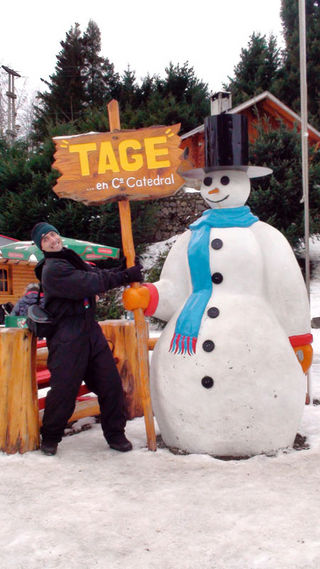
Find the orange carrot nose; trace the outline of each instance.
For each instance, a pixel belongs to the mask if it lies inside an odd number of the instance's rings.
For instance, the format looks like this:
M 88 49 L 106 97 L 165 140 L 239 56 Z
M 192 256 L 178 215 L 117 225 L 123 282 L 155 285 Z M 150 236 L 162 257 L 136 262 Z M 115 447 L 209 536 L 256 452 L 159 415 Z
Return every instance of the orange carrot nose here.
M 208 192 L 210 194 L 219 193 L 219 189 L 217 188 L 215 188 L 211 190 Z

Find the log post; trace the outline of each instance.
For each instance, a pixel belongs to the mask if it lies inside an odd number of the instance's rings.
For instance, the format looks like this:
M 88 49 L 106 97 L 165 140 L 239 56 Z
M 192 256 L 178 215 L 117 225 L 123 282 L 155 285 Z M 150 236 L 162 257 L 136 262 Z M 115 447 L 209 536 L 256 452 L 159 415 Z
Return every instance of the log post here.
M 105 337 L 108 341 L 111 348 L 114 347 L 113 355 L 116 359 L 116 363 L 122 382 L 125 399 L 126 414 L 128 419 L 143 416 L 144 412 L 139 390 L 139 385 L 137 380 L 139 372 L 138 349 L 135 325 L 133 321 L 125 320 L 106 320 L 99 323 Z
M 36 376 L 36 340 L 27 329 L 3 328 L 0 332 L 0 368 L 1 372 L 0 381 L 0 450 L 9 454 L 22 453 L 39 448 L 40 439 L 39 434 L 39 418 Z
M 157 451 L 155 428 L 154 424 L 151 400 L 149 382 L 148 342 L 148 328 L 144 316 L 143 310 L 139 308 L 134 310 L 134 319 L 136 328 L 138 357 L 139 366 L 138 370 L 139 389 L 143 407 L 147 439 L 148 449 L 152 451 Z M 128 199 L 124 198 L 118 202 L 121 228 L 123 250 L 126 258 L 128 267 L 133 266 L 135 261 L 135 253 L 132 230 L 130 204 Z M 116 100 L 112 100 L 107 106 L 109 119 L 110 132 L 115 132 L 120 129 L 120 122 L 119 107 Z M 136 287 L 141 286 L 137 283 L 131 283 L 131 287 Z

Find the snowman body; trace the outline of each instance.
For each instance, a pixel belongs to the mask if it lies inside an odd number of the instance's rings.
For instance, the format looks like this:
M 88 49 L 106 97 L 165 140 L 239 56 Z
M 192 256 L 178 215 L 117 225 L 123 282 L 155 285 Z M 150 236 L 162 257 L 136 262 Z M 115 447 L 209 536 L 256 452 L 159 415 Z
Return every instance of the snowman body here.
M 201 319 L 195 353 L 179 353 L 169 349 L 178 318 L 193 289 L 188 258 L 188 248 L 191 237 L 190 229 L 180 236 L 169 254 L 162 271 L 160 279 L 155 285 L 159 298 L 155 316 L 168 322 L 155 348 L 151 364 L 151 392 L 154 412 L 166 445 L 189 452 L 206 453 L 218 456 L 249 456 L 264 452 L 269 452 L 292 445 L 301 419 L 305 398 L 305 378 L 288 337 L 307 333 L 309 329 L 309 306 L 302 275 L 291 248 L 281 233 L 266 223 L 256 221 L 249 227 L 211 227 L 208 245 L 212 289 Z M 248 185 L 242 172 L 228 174 L 244 183 L 242 201 L 248 193 Z M 205 200 L 211 187 L 202 193 Z M 234 207 L 234 198 L 230 202 Z

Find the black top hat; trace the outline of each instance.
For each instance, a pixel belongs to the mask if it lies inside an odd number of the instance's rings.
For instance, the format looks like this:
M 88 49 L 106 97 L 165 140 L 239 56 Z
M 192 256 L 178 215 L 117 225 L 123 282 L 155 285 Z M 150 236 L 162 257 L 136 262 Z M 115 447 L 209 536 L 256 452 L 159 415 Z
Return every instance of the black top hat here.
M 247 119 L 245 115 L 237 114 L 224 113 L 217 115 L 213 115 L 206 118 L 204 123 L 205 131 L 205 167 L 194 169 L 182 173 L 185 178 L 195 178 L 200 179 L 204 178 L 207 173 L 217 170 L 228 170 L 232 169 L 245 171 L 249 178 L 261 177 L 273 173 L 270 168 L 248 165 L 248 130 Z

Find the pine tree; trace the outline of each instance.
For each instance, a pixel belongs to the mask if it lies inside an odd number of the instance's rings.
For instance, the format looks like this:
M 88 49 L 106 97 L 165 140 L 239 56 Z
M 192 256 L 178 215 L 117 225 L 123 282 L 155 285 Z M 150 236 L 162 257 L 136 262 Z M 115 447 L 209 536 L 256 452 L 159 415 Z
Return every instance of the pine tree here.
M 174 101 L 177 107 L 176 114 L 177 121 L 172 115 L 172 122 L 181 122 L 181 131 L 185 132 L 194 128 L 203 122 L 205 117 L 209 114 L 209 96 L 208 85 L 196 77 L 194 69 L 186 61 L 181 67 L 178 63 L 175 67 L 172 63 L 166 69 L 166 75 L 162 84 L 158 90 L 163 95 L 172 103 Z
M 301 201 L 302 197 L 301 148 L 300 135 L 294 130 L 290 130 L 280 122 L 279 128 L 273 130 L 270 126 L 266 131 L 260 124 L 259 129 L 259 135 L 255 142 L 250 148 L 250 162 L 255 165 L 265 165 L 273 169 L 273 175 L 257 179 L 252 181 L 252 190 L 248 203 L 252 207 L 252 211 L 262 220 L 272 225 L 282 232 L 293 246 L 297 245 L 304 237 L 304 207 Z M 309 179 L 310 227 L 311 234 L 320 232 L 320 218 L 319 214 L 320 202 L 320 159 L 318 149 L 315 147 L 310 150 Z
M 50 141 L 44 145 L 42 152 L 33 153 L 29 151 L 26 144 L 20 141 L 9 147 L 3 140 L 0 146 L 0 233 L 19 239 L 29 239 L 32 226 L 42 219 L 50 220 L 51 213 L 58 201 L 57 197 L 51 190 L 58 175 L 51 169 L 51 159 L 53 152 L 53 143 Z
M 281 61 L 279 48 L 277 46 L 277 39 L 272 35 L 267 39 L 267 37 L 258 33 L 253 33 L 250 37 L 247 48 L 242 48 L 240 56 L 240 61 L 234 68 L 234 77 L 229 79 L 229 83 L 223 86 L 227 91 L 231 91 L 233 104 L 237 105 L 253 97 L 266 90 L 272 90 L 272 85 L 278 78 Z
M 114 97 L 118 93 L 120 79 L 119 75 L 115 73 L 113 64 L 109 60 L 99 55 L 101 50 L 101 35 L 98 25 L 92 20 L 90 20 L 82 39 L 83 46 L 84 64 L 82 73 L 84 81 L 85 100 L 88 107 L 102 107 L 106 102 Z
M 279 79 L 274 86 L 274 93 L 290 107 L 298 113 L 300 113 L 300 68 L 299 45 L 299 9 L 298 2 L 292 2 L 292 0 L 282 0 L 281 5 L 281 15 L 283 26 L 283 32 L 286 44 L 283 56 L 283 63 Z M 306 0 L 306 35 L 307 69 L 308 99 L 309 121 L 318 128 L 320 127 L 320 62 L 319 58 L 320 42 L 320 0 Z
M 188 131 L 202 123 L 209 112 L 209 94 L 207 84 L 197 79 L 193 68 L 186 62 L 183 66 L 170 64 L 165 70 L 166 76 L 162 79 L 156 75 L 151 77 L 147 75 L 143 81 L 141 87 L 137 86 L 134 73 L 129 70 L 124 78 L 126 86 L 122 88 L 121 110 L 122 122 L 125 128 L 137 128 L 159 124 L 167 125 L 181 123 L 181 133 Z
M 129 66 L 124 72 L 121 77 L 119 93 L 119 104 L 121 108 L 125 109 L 130 107 L 136 109 L 140 104 L 139 97 L 140 93 L 138 83 L 137 83 L 135 71 L 133 71 Z
M 83 44 L 79 24 L 76 23 L 66 35 L 66 40 L 61 42 L 62 49 L 58 55 L 55 72 L 50 78 L 50 81 L 44 81 L 49 90 L 42 93 L 38 93 L 38 99 L 40 103 L 36 110 L 35 127 L 39 137 L 47 136 L 49 125 L 71 122 L 79 118 L 84 108 L 85 95 L 83 69 L 84 71 L 84 61 Z

